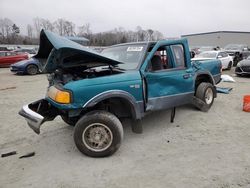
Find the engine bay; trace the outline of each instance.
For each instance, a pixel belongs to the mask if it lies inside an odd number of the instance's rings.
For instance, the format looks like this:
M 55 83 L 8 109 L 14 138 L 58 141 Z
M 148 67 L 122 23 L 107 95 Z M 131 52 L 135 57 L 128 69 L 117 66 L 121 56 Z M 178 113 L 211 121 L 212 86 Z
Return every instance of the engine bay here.
M 53 73 L 47 75 L 47 76 L 49 83 L 50 86 L 56 84 L 60 84 L 64 85 L 68 83 L 68 82 L 80 80 L 85 79 L 90 79 L 99 77 L 106 76 L 110 75 L 123 73 L 124 71 L 111 66 L 103 66 L 99 67 L 86 69 L 81 69 L 80 67 L 76 67 L 64 68 L 65 69 L 60 68 L 56 69 Z

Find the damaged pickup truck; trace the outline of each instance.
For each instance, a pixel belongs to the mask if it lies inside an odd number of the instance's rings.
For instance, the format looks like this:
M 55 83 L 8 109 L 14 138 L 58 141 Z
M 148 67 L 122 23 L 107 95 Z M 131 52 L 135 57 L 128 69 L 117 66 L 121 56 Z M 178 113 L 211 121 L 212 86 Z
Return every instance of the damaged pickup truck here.
M 191 62 L 188 44 L 186 39 L 172 40 L 164 40 L 156 42 L 142 42 L 121 44 L 109 47 L 103 50 L 100 54 L 62 37 L 51 32 L 42 30 L 40 37 L 40 46 L 36 58 L 47 60 L 44 69 L 48 74 L 49 85 L 45 98 L 24 106 L 19 113 L 19 114 L 25 118 L 28 124 L 36 133 L 40 134 L 40 127 L 44 122 L 53 120 L 57 116 L 61 116 L 62 120 L 68 124 L 74 126 L 74 140 L 77 147 L 81 152 L 89 156 L 96 157 L 102 157 L 112 155 L 120 146 L 123 136 L 123 128 L 120 120 L 123 118 L 128 118 L 132 119 L 131 127 L 134 132 L 138 133 L 142 133 L 142 126 L 140 121 L 145 115 L 158 110 L 171 109 L 178 106 L 186 104 L 193 104 L 202 111 L 207 111 L 212 105 L 216 96 L 216 90 L 215 85 L 220 81 L 221 71 L 221 63 L 217 60 L 212 60 L 200 62 Z

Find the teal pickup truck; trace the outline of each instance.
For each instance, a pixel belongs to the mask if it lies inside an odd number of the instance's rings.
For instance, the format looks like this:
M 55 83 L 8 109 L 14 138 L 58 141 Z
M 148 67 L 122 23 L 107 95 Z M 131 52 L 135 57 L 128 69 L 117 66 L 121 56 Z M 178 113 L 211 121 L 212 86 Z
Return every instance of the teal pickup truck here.
M 123 138 L 123 129 L 120 119 L 129 117 L 132 121 L 131 126 L 133 131 L 137 133 L 142 133 L 142 126 L 140 121 L 145 115 L 158 110 L 171 109 L 178 106 L 186 104 L 193 104 L 202 111 L 207 111 L 213 103 L 216 96 L 216 90 L 215 85 L 220 81 L 221 71 L 221 62 L 217 60 L 213 60 L 200 62 L 191 62 L 187 39 L 171 40 L 163 40 L 156 42 L 141 42 L 120 44 L 109 47 L 98 53 L 51 32 L 42 30 L 40 37 L 40 46 L 36 58 L 47 61 L 45 65 L 44 69 L 48 75 L 49 86 L 45 98 L 24 106 L 19 113 L 19 114 L 25 118 L 28 124 L 36 133 L 40 134 L 40 126 L 47 121 L 51 121 L 58 115 L 68 124 L 74 126 L 74 140 L 77 147 L 81 152 L 89 156 L 96 157 L 102 157 L 112 155 L 119 147 Z

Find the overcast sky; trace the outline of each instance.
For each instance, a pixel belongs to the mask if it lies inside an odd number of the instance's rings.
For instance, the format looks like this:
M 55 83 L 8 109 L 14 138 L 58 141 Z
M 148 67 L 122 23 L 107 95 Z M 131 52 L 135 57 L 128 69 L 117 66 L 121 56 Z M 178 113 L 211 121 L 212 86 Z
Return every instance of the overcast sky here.
M 136 26 L 140 25 L 144 29 L 150 28 L 154 30 L 158 30 L 163 33 L 166 37 L 177 37 L 183 34 L 187 34 L 205 32 L 224 30 L 237 31 L 250 31 L 250 0 L 0 0 L 0 18 L 9 18 L 21 28 L 22 33 L 26 33 L 26 24 L 33 24 L 32 18 L 39 17 L 54 21 L 59 18 L 64 18 L 74 23 L 78 26 L 86 23 L 90 23 L 92 32 L 98 32 L 105 31 L 120 27 L 123 27 L 128 30 L 135 30 Z

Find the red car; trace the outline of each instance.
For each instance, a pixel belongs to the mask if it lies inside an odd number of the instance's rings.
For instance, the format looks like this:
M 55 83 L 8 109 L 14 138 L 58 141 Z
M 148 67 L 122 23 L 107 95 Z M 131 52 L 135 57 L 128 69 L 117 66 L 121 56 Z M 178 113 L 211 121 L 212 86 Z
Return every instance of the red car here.
M 12 64 L 22 60 L 28 59 L 28 54 L 24 53 L 21 53 L 9 51 L 0 51 L 0 68 L 7 67 L 8 67 Z

